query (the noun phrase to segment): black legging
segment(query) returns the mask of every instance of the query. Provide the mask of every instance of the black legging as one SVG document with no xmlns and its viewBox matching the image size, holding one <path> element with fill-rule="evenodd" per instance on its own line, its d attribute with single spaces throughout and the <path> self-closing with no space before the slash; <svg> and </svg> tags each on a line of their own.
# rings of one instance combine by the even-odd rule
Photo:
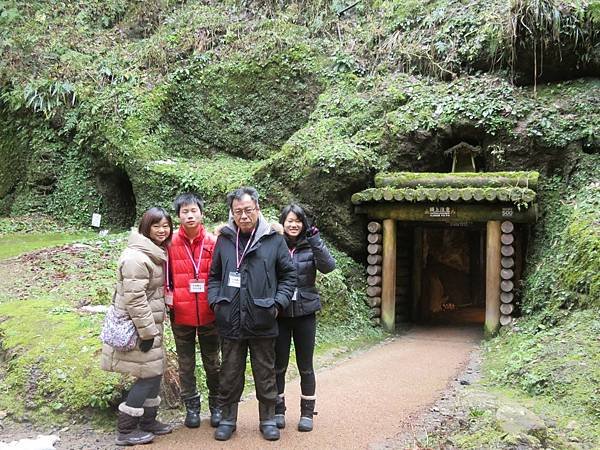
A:
<svg viewBox="0 0 600 450">
<path fill-rule="evenodd" d="M 126 405 L 135 408 L 142 408 L 146 399 L 154 399 L 159 395 L 160 389 L 161 375 L 150 378 L 140 378 L 136 380 L 128 394 L 126 402 Z"/>
<path fill-rule="evenodd" d="M 293 337 L 296 356 L 296 361 L 300 375 L 301 393 L 305 396 L 314 396 L 316 385 L 315 376 L 313 366 L 313 358 L 315 342 L 316 324 L 316 318 L 314 313 L 310 315 L 290 318 L 281 318 L 278 320 L 279 326 L 279 334 L 276 340 L 276 358 L 275 362 L 276 380 L 279 395 L 283 394 L 285 387 L 285 376 L 289 361 L 290 350 L 292 337 Z"/>
</svg>

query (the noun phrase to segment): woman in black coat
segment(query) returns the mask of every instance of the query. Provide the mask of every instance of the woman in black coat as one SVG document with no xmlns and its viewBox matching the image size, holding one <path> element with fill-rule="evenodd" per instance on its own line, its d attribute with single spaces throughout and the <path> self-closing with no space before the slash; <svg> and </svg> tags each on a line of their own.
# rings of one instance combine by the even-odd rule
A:
<svg viewBox="0 0 600 450">
<path fill-rule="evenodd" d="M 301 380 L 301 416 L 298 426 L 298 431 L 311 431 L 313 427 L 313 417 L 316 397 L 315 392 L 316 385 L 313 364 L 316 328 L 315 312 L 321 309 L 320 297 L 315 285 L 317 270 L 325 274 L 335 269 L 335 262 L 321 238 L 317 228 L 309 225 L 304 209 L 295 204 L 291 204 L 282 209 L 280 218 L 288 248 L 297 272 L 297 286 L 289 306 L 278 317 L 279 333 L 276 343 L 276 357 L 275 366 L 278 395 L 275 413 L 276 424 L 280 428 L 285 428 L 285 400 L 284 395 L 286 370 L 288 366 L 291 342 L 293 337 L 296 356 L 296 360 Z"/>
</svg>

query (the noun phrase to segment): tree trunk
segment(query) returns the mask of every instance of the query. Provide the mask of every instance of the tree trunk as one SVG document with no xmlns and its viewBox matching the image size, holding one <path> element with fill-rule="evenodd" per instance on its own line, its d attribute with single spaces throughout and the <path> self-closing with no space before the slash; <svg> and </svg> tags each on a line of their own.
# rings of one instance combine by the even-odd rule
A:
<svg viewBox="0 0 600 450">
<path fill-rule="evenodd" d="M 382 262 L 383 258 L 381 255 L 377 254 L 371 254 L 367 256 L 367 261 L 369 265 L 380 265 Z"/>
<path fill-rule="evenodd" d="M 380 296 L 382 292 L 382 288 L 379 286 L 368 286 L 366 291 L 368 296 L 371 297 L 375 297 Z"/>
<path fill-rule="evenodd" d="M 383 241 L 383 237 L 382 234 L 376 233 L 369 233 L 367 237 L 367 241 L 371 244 L 377 244 L 382 242 Z"/>
<path fill-rule="evenodd" d="M 382 282 L 382 277 L 380 276 L 368 276 L 367 279 L 367 284 L 370 286 L 380 286 Z"/>
<path fill-rule="evenodd" d="M 374 276 L 375 275 L 380 275 L 382 272 L 382 267 L 379 265 L 370 265 L 367 267 L 367 271 L 368 275 Z"/>
<path fill-rule="evenodd" d="M 501 315 L 500 318 L 500 324 L 501 326 L 505 326 L 509 325 L 512 321 L 512 317 L 509 315 Z"/>
<path fill-rule="evenodd" d="M 514 226 L 512 222 L 508 221 L 504 221 L 503 223 L 502 221 L 501 228 L 502 232 L 508 234 L 508 233 L 512 233 L 514 229 Z"/>
<path fill-rule="evenodd" d="M 368 253 L 371 254 L 381 254 L 383 247 L 381 244 L 369 244 L 367 248 Z"/>
<path fill-rule="evenodd" d="M 501 292 L 500 296 L 501 302 L 507 304 L 512 302 L 514 298 L 514 294 L 511 292 Z"/>
<path fill-rule="evenodd" d="M 371 222 L 369 222 L 367 227 L 369 232 L 372 233 L 380 233 L 382 229 L 382 227 L 381 223 L 373 221 Z"/>
</svg>

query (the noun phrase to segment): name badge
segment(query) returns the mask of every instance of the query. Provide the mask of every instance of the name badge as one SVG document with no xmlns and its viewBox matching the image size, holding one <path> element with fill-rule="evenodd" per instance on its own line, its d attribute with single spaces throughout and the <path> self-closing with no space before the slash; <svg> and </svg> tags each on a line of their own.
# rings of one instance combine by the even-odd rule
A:
<svg viewBox="0 0 600 450">
<path fill-rule="evenodd" d="M 168 306 L 172 306 L 173 304 L 173 292 L 169 291 L 165 291 L 164 296 L 165 304 Z"/>
<path fill-rule="evenodd" d="M 205 292 L 205 280 L 201 279 L 191 279 L 189 283 L 189 287 L 190 293 L 201 293 Z"/>
<path fill-rule="evenodd" d="M 296 288 L 293 293 L 291 300 L 296 302 L 297 298 L 298 289 Z"/>
<path fill-rule="evenodd" d="M 240 288 L 241 284 L 241 276 L 239 273 L 235 272 L 230 272 L 229 274 L 228 285 L 229 287 Z"/>
</svg>

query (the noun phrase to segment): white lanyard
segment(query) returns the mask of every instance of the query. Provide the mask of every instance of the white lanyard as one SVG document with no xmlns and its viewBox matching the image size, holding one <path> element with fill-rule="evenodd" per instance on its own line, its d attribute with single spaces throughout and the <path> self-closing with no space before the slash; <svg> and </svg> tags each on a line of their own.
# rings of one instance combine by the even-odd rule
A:
<svg viewBox="0 0 600 450">
<path fill-rule="evenodd" d="M 194 277 L 198 277 L 200 273 L 200 271 L 202 256 L 204 248 L 204 241 L 204 237 L 201 243 L 201 248 L 197 265 L 195 262 L 193 256 L 188 247 L 187 243 L 184 243 L 184 246 L 193 265 L 194 271 Z"/>
</svg>

